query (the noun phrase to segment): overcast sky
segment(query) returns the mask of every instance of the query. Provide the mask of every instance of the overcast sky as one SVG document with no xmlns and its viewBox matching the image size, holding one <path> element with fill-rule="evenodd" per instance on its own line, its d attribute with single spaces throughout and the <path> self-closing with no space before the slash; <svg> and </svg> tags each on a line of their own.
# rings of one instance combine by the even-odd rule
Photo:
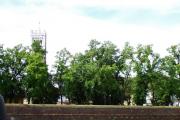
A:
<svg viewBox="0 0 180 120">
<path fill-rule="evenodd" d="M 129 42 L 131 45 L 135 46 L 138 44 L 154 44 L 154 50 L 162 55 L 167 54 L 165 49 L 174 44 L 180 43 L 180 0 L 0 0 L 0 44 L 4 44 L 5 47 L 12 47 L 16 45 L 21 43 L 26 46 L 31 44 L 31 30 L 38 29 L 39 25 L 38 26 L 39 21 L 41 29 L 47 31 L 47 51 L 48 49 L 47 61 L 49 65 L 52 65 L 56 51 L 60 50 L 65 47 L 73 53 L 82 51 L 86 49 L 88 44 L 91 39 L 96 39 L 99 41 L 105 41 L 110 40 L 115 44 L 121 49 L 125 42 Z"/>
</svg>

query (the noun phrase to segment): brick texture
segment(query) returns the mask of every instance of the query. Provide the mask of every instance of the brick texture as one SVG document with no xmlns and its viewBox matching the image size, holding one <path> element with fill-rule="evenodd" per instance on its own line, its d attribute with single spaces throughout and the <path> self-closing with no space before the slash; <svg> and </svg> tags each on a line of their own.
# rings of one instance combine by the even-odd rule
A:
<svg viewBox="0 0 180 120">
<path fill-rule="evenodd" d="M 74 106 L 66 105 L 62 106 L 52 105 L 6 105 L 6 112 L 7 120 L 180 120 L 180 108 L 164 107 L 129 107 L 109 106 Z"/>
</svg>

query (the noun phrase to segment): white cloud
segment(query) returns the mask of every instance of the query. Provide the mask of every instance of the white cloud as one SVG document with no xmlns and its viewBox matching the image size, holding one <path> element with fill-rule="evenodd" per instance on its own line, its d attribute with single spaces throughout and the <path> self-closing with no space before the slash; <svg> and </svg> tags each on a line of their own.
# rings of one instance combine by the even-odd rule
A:
<svg viewBox="0 0 180 120">
<path fill-rule="evenodd" d="M 81 6 L 98 7 L 100 7 L 108 9 L 147 9 L 156 10 L 160 12 L 167 12 L 169 10 L 180 6 L 180 1 L 178 0 L 66 0 L 62 2 L 63 5 L 70 8 L 70 7 Z"/>
</svg>

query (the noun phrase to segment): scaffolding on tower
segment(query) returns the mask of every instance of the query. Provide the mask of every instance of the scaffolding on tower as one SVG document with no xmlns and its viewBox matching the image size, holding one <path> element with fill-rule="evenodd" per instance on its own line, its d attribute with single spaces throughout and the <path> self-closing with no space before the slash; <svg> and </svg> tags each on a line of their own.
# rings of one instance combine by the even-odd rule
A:
<svg viewBox="0 0 180 120">
<path fill-rule="evenodd" d="M 47 35 L 45 31 L 41 31 L 40 27 L 38 30 L 31 30 L 31 36 L 32 42 L 37 40 L 40 41 L 41 47 L 45 50 L 44 57 L 44 61 L 46 64 L 46 53 L 47 47 L 46 49 L 47 45 Z"/>
</svg>

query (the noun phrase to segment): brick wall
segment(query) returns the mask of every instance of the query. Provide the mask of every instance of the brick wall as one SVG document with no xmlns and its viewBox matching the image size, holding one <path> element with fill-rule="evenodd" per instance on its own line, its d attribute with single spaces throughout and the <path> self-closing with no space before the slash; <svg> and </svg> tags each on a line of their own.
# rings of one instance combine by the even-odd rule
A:
<svg viewBox="0 0 180 120">
<path fill-rule="evenodd" d="M 62 106 L 54 105 L 6 105 L 7 120 L 180 120 L 180 108 L 164 107 L 130 107 L 110 106 L 76 106 L 66 105 Z"/>
</svg>

